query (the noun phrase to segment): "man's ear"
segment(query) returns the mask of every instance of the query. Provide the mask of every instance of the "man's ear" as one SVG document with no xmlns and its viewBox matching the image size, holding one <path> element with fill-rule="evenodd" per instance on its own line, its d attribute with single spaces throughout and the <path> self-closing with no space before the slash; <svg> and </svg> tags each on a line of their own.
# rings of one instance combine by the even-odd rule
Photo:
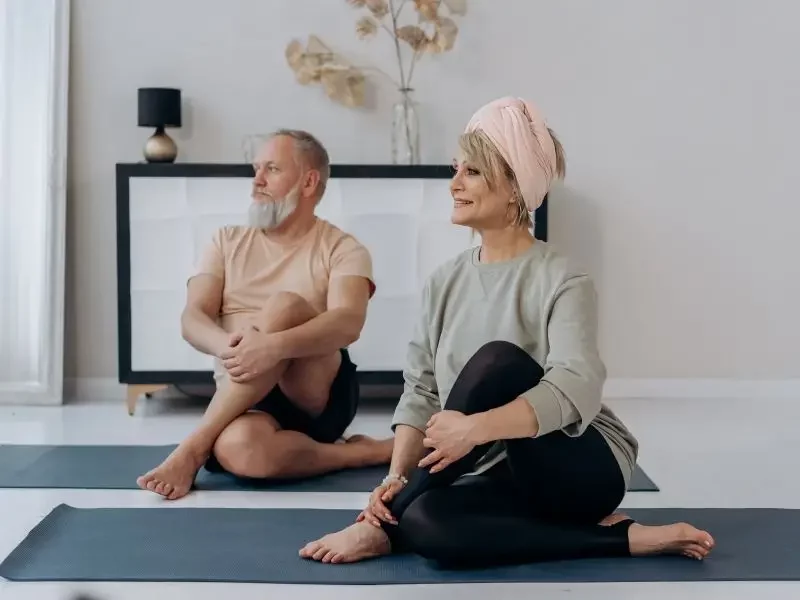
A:
<svg viewBox="0 0 800 600">
<path fill-rule="evenodd" d="M 320 182 L 320 174 L 318 170 L 314 169 L 310 169 L 305 172 L 304 178 L 304 182 L 303 187 L 306 193 L 305 195 L 313 195 L 316 191 Z"/>
</svg>

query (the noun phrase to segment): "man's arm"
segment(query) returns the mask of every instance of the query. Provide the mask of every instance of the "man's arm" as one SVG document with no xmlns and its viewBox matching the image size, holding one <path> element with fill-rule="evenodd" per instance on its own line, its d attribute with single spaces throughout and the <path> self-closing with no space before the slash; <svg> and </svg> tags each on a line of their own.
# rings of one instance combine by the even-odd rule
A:
<svg viewBox="0 0 800 600">
<path fill-rule="evenodd" d="M 336 352 L 358 340 L 365 322 L 370 294 L 370 282 L 366 277 L 351 275 L 343 275 L 331 279 L 327 303 L 327 310 L 302 325 L 280 332 L 272 334 L 277 337 L 277 345 L 281 350 L 281 359 L 286 359 L 329 354 Z"/>
<path fill-rule="evenodd" d="M 223 350 L 228 347 L 230 335 L 218 325 L 217 320 L 221 306 L 223 287 L 223 281 L 218 277 L 208 274 L 202 274 L 194 277 L 187 283 L 187 301 L 181 317 L 182 337 L 191 345 L 200 352 L 218 357 Z"/>
</svg>

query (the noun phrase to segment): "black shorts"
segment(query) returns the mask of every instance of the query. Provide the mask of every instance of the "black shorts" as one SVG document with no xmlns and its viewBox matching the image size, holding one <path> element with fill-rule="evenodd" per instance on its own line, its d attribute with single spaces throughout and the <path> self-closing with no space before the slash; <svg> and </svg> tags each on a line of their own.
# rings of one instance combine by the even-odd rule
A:
<svg viewBox="0 0 800 600">
<path fill-rule="evenodd" d="M 301 432 L 321 443 L 332 443 L 340 439 L 353 420 L 357 411 L 360 397 L 356 366 L 351 360 L 347 350 L 341 349 L 342 360 L 338 371 L 331 386 L 328 403 L 322 413 L 316 417 L 312 417 L 294 405 L 277 384 L 271 392 L 255 405 L 252 410 L 265 412 L 275 418 L 282 429 Z M 216 472 L 224 470 L 212 453 L 205 466 L 209 471 Z"/>
<path fill-rule="evenodd" d="M 331 386 L 328 403 L 322 413 L 316 417 L 312 417 L 294 405 L 278 385 L 252 409 L 267 413 L 274 417 L 282 429 L 302 432 L 320 443 L 332 443 L 341 438 L 344 432 L 354 419 L 359 403 L 359 387 L 356 372 L 356 366 L 351 360 L 347 350 L 341 349 L 342 360 L 338 371 Z"/>
</svg>

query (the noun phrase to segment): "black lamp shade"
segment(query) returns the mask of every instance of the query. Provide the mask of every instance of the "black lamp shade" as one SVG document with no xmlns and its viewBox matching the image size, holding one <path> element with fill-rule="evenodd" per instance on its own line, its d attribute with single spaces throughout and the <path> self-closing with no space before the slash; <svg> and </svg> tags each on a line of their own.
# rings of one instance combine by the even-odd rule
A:
<svg viewBox="0 0 800 600">
<path fill-rule="evenodd" d="M 138 93 L 138 125 L 150 127 L 181 127 L 181 90 L 172 88 L 139 88 Z"/>
</svg>

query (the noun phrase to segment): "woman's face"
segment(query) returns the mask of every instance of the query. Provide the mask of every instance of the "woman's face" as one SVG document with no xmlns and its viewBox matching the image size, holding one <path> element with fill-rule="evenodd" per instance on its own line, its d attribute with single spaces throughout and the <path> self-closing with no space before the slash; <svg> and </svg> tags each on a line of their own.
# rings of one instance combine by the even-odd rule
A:
<svg viewBox="0 0 800 600">
<path fill-rule="evenodd" d="M 451 222 L 458 225 L 468 226 L 479 230 L 501 228 L 508 226 L 510 205 L 513 201 L 512 187 L 506 177 L 496 177 L 497 185 L 490 189 L 484 174 L 462 157 L 454 161 L 453 166 L 455 173 L 451 181 L 450 188 L 454 203 Z"/>
</svg>

